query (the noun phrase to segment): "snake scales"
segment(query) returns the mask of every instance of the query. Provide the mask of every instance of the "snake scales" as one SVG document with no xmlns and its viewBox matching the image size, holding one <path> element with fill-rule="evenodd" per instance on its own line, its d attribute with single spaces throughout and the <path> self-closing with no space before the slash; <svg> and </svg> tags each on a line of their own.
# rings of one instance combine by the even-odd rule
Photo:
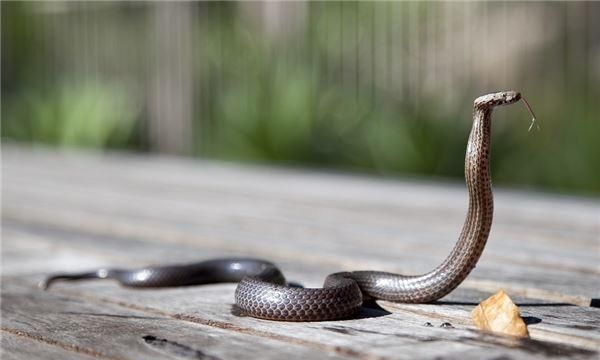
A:
<svg viewBox="0 0 600 360">
<path fill-rule="evenodd" d="M 122 285 L 132 287 L 160 287 L 183 286 L 222 282 L 239 282 L 235 294 L 236 305 L 244 312 L 254 317 L 273 320 L 292 321 L 315 321 L 341 319 L 351 317 L 357 312 L 363 302 L 363 297 L 413 303 L 423 303 L 435 301 L 455 289 L 468 275 L 475 266 L 484 248 L 491 228 L 493 212 L 493 198 L 490 173 L 491 121 L 492 110 L 495 106 L 513 104 L 521 99 L 520 93 L 513 91 L 504 91 L 481 96 L 474 101 L 473 125 L 467 144 L 465 163 L 465 176 L 469 199 L 469 204 L 465 222 L 457 242 L 450 254 L 440 265 L 430 272 L 419 276 L 405 276 L 386 272 L 368 271 L 341 272 L 330 275 L 326 278 L 323 288 L 301 288 L 288 286 L 283 275 L 275 265 L 267 261 L 243 258 L 210 260 L 194 264 L 153 267 L 132 270 L 110 269 L 101 269 L 86 273 L 72 274 L 57 274 L 49 277 L 41 284 L 45 289 L 57 280 L 74 280 L 90 278 L 105 278 L 118 280 Z"/>
</svg>

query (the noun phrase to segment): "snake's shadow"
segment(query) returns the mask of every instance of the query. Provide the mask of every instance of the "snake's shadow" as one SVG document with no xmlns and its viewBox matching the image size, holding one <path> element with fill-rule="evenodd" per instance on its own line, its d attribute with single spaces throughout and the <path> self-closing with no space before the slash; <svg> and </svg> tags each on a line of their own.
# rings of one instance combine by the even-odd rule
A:
<svg viewBox="0 0 600 360">
<path fill-rule="evenodd" d="M 385 316 L 393 314 L 386 310 L 381 307 L 373 300 L 365 300 L 356 317 L 354 318 L 356 319 L 375 318 Z"/>
</svg>

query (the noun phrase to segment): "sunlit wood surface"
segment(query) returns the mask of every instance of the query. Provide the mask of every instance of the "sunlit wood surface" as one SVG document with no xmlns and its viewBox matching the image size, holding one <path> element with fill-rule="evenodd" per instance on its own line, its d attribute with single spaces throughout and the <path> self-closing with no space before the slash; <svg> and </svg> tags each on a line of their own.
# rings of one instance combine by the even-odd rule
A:
<svg viewBox="0 0 600 360">
<path fill-rule="evenodd" d="M 327 274 L 340 270 L 375 269 L 411 274 L 426 271 L 440 263 L 454 244 L 463 221 L 468 199 L 463 184 L 414 180 L 398 181 L 293 169 L 281 169 L 128 154 L 63 153 L 6 146 L 2 150 L 2 358 L 11 359 L 237 359 L 248 358 L 293 359 L 297 358 L 398 359 L 434 358 L 467 359 L 571 358 L 598 359 L 600 348 L 600 309 L 592 306 L 600 296 L 600 203 L 596 200 L 497 189 L 495 220 L 489 242 L 478 266 L 463 285 L 440 303 L 424 305 L 378 303 L 383 309 L 364 309 L 356 320 L 309 323 L 281 323 L 236 316 L 232 311 L 235 283 L 157 290 L 130 290 L 104 280 L 61 284 L 44 293 L 35 284 L 51 272 L 84 270 L 104 266 L 126 267 L 194 261 L 217 257 L 243 255 L 269 259 L 279 264 L 289 279 L 310 286 L 319 286 Z M 527 322 L 532 339 L 524 342 L 476 331 L 468 315 L 476 304 L 501 288 L 514 299 Z M 452 327 L 439 327 L 447 321 Z"/>
</svg>

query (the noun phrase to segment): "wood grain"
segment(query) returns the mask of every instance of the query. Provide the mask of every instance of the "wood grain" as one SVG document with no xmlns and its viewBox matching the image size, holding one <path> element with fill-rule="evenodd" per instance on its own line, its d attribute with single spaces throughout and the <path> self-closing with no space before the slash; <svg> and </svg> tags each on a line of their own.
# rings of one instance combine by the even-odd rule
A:
<svg viewBox="0 0 600 360">
<path fill-rule="evenodd" d="M 426 271 L 440 262 L 454 244 L 466 209 L 466 193 L 461 185 L 386 180 L 286 169 L 276 169 L 123 154 L 59 153 L 42 149 L 33 150 L 14 147 L 3 147 L 2 308 L 3 349 L 10 358 L 60 358 L 84 358 L 92 356 L 109 359 L 158 358 L 238 358 L 259 353 L 261 358 L 437 358 L 480 358 L 483 348 L 487 357 L 534 358 L 596 358 L 600 349 L 600 309 L 587 306 L 600 290 L 600 203 L 596 200 L 497 190 L 496 218 L 488 246 L 477 269 L 460 288 L 437 304 L 413 305 L 379 302 L 380 309 L 364 309 L 356 320 L 293 324 L 257 320 L 232 314 L 234 284 L 145 291 L 125 289 L 108 282 L 61 284 L 49 292 L 40 292 L 35 284 L 49 272 L 82 270 L 100 266 L 140 266 L 155 263 L 195 261 L 218 256 L 251 255 L 276 261 L 291 280 L 318 287 L 328 273 L 341 270 L 376 269 L 407 273 Z M 518 303 L 533 339 L 521 342 L 478 332 L 468 318 L 474 305 L 502 287 Z M 438 327 L 448 321 L 453 328 Z"/>
</svg>

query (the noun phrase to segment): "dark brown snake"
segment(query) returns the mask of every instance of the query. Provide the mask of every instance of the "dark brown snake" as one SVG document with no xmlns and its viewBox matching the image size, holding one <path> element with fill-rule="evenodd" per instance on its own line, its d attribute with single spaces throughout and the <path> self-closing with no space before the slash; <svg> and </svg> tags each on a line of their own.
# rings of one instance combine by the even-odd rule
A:
<svg viewBox="0 0 600 360">
<path fill-rule="evenodd" d="M 474 101 L 473 123 L 467 146 L 465 161 L 465 178 L 469 196 L 469 204 L 465 222 L 457 242 L 450 254 L 439 266 L 430 272 L 419 276 L 406 276 L 386 272 L 366 271 L 341 272 L 327 276 L 323 288 L 302 288 L 288 286 L 280 270 L 270 262 L 253 259 L 216 259 L 193 264 L 153 267 L 132 270 L 102 269 L 80 274 L 57 274 L 49 277 L 40 285 L 46 289 L 56 280 L 74 280 L 90 278 L 104 278 L 118 280 L 122 285 L 130 287 L 161 287 L 184 286 L 222 282 L 239 282 L 235 294 L 236 305 L 246 314 L 258 318 L 285 321 L 314 321 L 342 319 L 354 316 L 363 303 L 363 297 L 410 303 L 427 303 L 437 300 L 454 290 L 468 275 L 475 266 L 486 244 L 492 223 L 493 209 L 493 198 L 490 173 L 491 113 L 495 106 L 513 104 L 521 99 L 520 93 L 513 91 L 503 91 L 482 96 Z"/>
</svg>

